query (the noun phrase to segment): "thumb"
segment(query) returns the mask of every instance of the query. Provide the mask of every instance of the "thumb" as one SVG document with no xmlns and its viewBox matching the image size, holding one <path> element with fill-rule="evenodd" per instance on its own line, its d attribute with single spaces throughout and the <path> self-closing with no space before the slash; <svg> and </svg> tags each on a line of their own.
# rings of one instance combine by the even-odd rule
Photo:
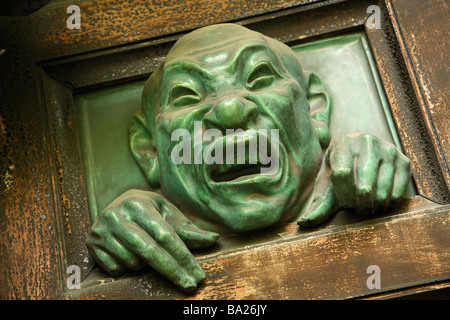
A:
<svg viewBox="0 0 450 320">
<path fill-rule="evenodd" d="M 334 193 L 334 189 L 330 175 L 330 169 L 325 160 L 324 159 L 316 181 L 315 190 L 314 188 L 312 202 L 306 214 L 305 214 L 296 222 L 302 227 L 313 227 L 323 222 L 333 215 L 339 208 L 339 203 Z"/>
</svg>

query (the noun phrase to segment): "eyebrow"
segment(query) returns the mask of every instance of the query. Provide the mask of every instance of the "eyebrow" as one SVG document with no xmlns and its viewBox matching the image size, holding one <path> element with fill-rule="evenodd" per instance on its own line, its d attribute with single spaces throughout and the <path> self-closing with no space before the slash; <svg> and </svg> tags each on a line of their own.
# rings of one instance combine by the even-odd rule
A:
<svg viewBox="0 0 450 320">
<path fill-rule="evenodd" d="M 173 61 L 164 66 L 162 74 L 160 79 L 165 83 L 173 83 L 173 79 L 177 74 L 176 70 L 179 70 L 181 74 L 180 78 L 196 79 L 201 86 L 203 86 L 210 81 L 214 81 L 216 76 L 206 68 L 200 66 L 198 62 L 188 57 L 187 58 Z M 263 51 L 268 54 L 268 56 L 277 60 L 275 55 L 267 43 L 263 40 L 257 41 L 250 41 L 240 46 L 234 53 L 232 57 L 223 67 L 228 68 L 233 65 L 234 73 L 239 66 L 238 61 L 250 51 L 256 50 L 259 52 Z M 251 56 L 252 52 L 248 55 Z M 169 92 L 170 88 L 168 88 Z"/>
<path fill-rule="evenodd" d="M 237 65 L 237 61 L 243 56 L 248 52 L 246 51 L 255 50 L 264 51 L 267 53 L 272 53 L 272 51 L 268 45 L 268 44 L 262 41 L 259 41 L 255 42 L 249 42 L 240 47 L 233 57 L 231 61 L 227 64 L 230 65 Z"/>
<path fill-rule="evenodd" d="M 202 80 L 214 80 L 214 75 L 204 68 L 200 66 L 195 62 L 188 59 L 184 59 L 182 60 L 178 60 L 170 63 L 164 67 L 161 77 L 165 81 L 166 78 L 171 78 L 175 75 L 172 74 L 178 69 L 183 73 L 192 76 L 193 73 L 199 75 Z"/>
</svg>

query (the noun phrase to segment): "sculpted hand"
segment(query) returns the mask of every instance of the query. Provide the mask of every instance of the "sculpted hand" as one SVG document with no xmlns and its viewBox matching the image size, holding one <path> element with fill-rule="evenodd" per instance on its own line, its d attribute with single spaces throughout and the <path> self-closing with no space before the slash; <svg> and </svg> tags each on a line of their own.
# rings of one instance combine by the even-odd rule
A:
<svg viewBox="0 0 450 320">
<path fill-rule="evenodd" d="M 149 265 L 183 290 L 190 292 L 196 288 L 198 283 L 205 278 L 205 274 L 188 249 L 207 247 L 215 243 L 219 236 L 218 234 L 201 230 L 179 212 L 179 210 L 166 199 L 155 193 L 137 190 L 130 190 L 122 195 L 110 204 L 101 214 L 92 227 L 86 243 L 91 255 L 102 268 L 114 276 L 120 275 L 128 269 L 137 270 L 145 265 Z"/>
<path fill-rule="evenodd" d="M 379 210 L 385 210 L 396 201 L 404 197 L 411 177 L 409 166 L 409 161 L 395 146 L 369 134 L 359 134 L 340 137 L 331 143 L 328 149 L 316 182 L 316 188 L 310 209 L 297 223 L 304 227 L 314 226 L 324 221 L 340 209 L 354 209 L 357 213 L 362 215 L 371 214 Z"/>
</svg>

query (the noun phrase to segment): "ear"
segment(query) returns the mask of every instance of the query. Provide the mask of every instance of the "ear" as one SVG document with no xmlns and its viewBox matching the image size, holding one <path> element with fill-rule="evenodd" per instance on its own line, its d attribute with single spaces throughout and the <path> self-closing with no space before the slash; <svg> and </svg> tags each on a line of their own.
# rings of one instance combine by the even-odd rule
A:
<svg viewBox="0 0 450 320">
<path fill-rule="evenodd" d="M 133 116 L 130 128 L 130 145 L 132 153 L 135 159 L 144 173 L 150 185 L 154 188 L 158 188 L 160 185 L 160 177 L 159 164 L 156 152 L 156 147 L 155 140 L 148 129 L 146 118 L 141 110 Z"/>
<path fill-rule="evenodd" d="M 310 105 L 310 115 L 312 123 L 323 149 L 327 148 L 330 141 L 329 121 L 331 113 L 331 96 L 324 84 L 318 75 L 312 72 L 306 74 L 306 83 L 308 90 L 307 98 Z"/>
</svg>

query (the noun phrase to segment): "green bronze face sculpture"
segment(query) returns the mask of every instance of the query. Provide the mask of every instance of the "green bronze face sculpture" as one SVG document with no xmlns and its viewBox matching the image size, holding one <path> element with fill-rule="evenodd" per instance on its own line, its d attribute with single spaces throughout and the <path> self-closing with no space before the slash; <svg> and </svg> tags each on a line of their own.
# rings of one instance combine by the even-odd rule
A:
<svg viewBox="0 0 450 320">
<path fill-rule="evenodd" d="M 319 141 L 310 121 L 305 80 L 299 64 L 293 52 L 283 44 L 248 30 L 242 32 L 242 27 L 231 25 L 201 29 L 179 40 L 167 57 L 162 68 L 150 78 L 144 90 L 145 101 L 143 111 L 150 137 L 154 138 L 155 158 L 159 166 L 159 176 L 162 192 L 173 203 L 185 213 L 237 232 L 259 229 L 281 221 L 291 220 L 298 213 L 312 189 L 322 158 L 322 152 Z M 214 129 L 224 133 L 223 139 L 213 142 L 225 150 L 239 140 L 245 140 L 248 129 L 256 129 L 253 139 L 260 141 L 259 129 L 267 129 L 267 142 L 271 146 L 271 133 L 277 132 L 279 137 L 279 153 L 273 157 L 279 162 L 278 171 L 273 174 L 259 174 L 262 164 L 257 161 L 253 169 L 237 163 L 237 149 L 224 175 L 217 172 L 221 169 L 217 165 L 204 163 L 195 164 L 193 157 L 196 153 L 193 146 L 192 152 L 186 164 L 175 164 L 168 156 L 180 141 L 172 141 L 172 133 L 179 128 L 187 129 L 193 143 L 197 134 L 202 135 L 205 130 Z M 201 123 L 202 132 L 194 133 L 194 121 Z M 235 129 L 242 129 L 242 133 L 225 134 Z M 205 156 L 207 143 L 203 143 L 201 155 Z"/>
<path fill-rule="evenodd" d="M 317 75 L 303 72 L 296 55 L 286 45 L 240 26 L 231 24 L 220 24 L 199 29 L 179 39 L 162 64 L 148 79 L 143 92 L 142 109 L 134 117 L 130 132 L 130 143 L 132 152 L 155 192 L 131 190 L 120 196 L 103 211 L 92 227 L 87 243 L 92 256 L 108 272 L 116 276 L 128 269 L 137 270 L 147 263 L 185 291 L 192 291 L 205 276 L 189 250 L 209 246 L 216 242 L 220 234 L 248 232 L 297 219 L 299 224 L 304 227 L 319 224 L 341 208 L 350 208 L 363 215 L 386 209 L 395 201 L 404 197 L 410 177 L 409 162 L 394 146 L 371 135 L 360 133 L 330 139 L 328 125 L 331 109 L 331 98 Z"/>
</svg>

